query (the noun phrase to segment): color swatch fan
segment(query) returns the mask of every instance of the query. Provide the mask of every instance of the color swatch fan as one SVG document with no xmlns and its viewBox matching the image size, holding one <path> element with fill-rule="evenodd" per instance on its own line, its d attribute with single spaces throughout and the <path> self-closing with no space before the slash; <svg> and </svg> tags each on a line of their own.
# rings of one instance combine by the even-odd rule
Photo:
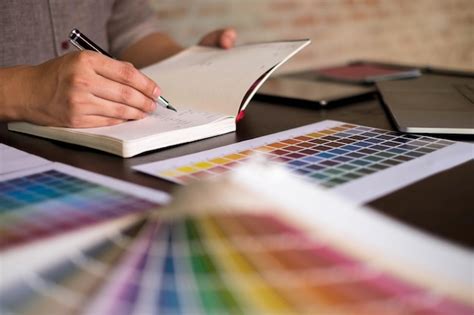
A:
<svg viewBox="0 0 474 315">
<path fill-rule="evenodd" d="M 116 315 L 139 314 L 390 314 L 470 314 L 474 311 L 470 297 L 472 286 L 470 279 L 472 252 L 431 237 L 378 214 L 371 209 L 355 206 L 331 193 L 292 176 L 283 167 L 250 165 L 236 170 L 231 177 L 189 186 L 175 194 L 173 202 L 147 219 L 117 230 L 106 239 L 71 255 L 66 259 L 42 272 L 28 275 L 0 295 L 0 310 L 7 314 L 112 314 Z M 373 237 L 383 232 L 385 238 Z M 425 255 L 413 255 L 415 250 Z"/>
<path fill-rule="evenodd" d="M 61 164 L 44 160 L 42 165 L 24 170 L 18 170 L 0 175 L 0 255 L 1 271 L 0 292 L 11 284 L 36 271 L 51 267 L 78 251 L 110 238 L 121 230 L 141 220 L 146 215 L 160 208 L 160 206 L 168 201 L 168 196 L 162 193 Z"/>
</svg>

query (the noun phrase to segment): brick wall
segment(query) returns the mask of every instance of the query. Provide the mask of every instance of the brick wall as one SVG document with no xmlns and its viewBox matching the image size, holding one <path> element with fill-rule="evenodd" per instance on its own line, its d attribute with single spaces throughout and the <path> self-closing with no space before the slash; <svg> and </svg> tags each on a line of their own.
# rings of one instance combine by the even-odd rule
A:
<svg viewBox="0 0 474 315">
<path fill-rule="evenodd" d="M 235 27 L 239 34 L 239 42 L 303 38 L 311 38 L 313 43 L 282 69 L 284 71 L 335 64 L 349 60 L 362 59 L 419 64 L 424 64 L 461 69 L 474 70 L 474 0 L 151 0 L 154 8 L 164 30 L 172 35 L 183 45 L 195 44 L 200 36 L 211 30 L 230 25 Z"/>
</svg>

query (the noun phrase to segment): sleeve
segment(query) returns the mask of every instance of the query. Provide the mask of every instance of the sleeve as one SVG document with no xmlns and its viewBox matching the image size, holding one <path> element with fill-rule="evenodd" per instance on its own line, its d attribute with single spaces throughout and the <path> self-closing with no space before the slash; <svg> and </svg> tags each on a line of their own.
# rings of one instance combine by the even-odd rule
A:
<svg viewBox="0 0 474 315">
<path fill-rule="evenodd" d="M 160 31 L 159 30 L 158 22 L 154 11 L 150 5 L 149 0 L 115 0 L 112 9 L 111 16 L 107 24 L 107 30 L 110 50 L 113 55 L 120 55 L 124 49 L 125 49 L 142 38 L 152 33 Z"/>
</svg>

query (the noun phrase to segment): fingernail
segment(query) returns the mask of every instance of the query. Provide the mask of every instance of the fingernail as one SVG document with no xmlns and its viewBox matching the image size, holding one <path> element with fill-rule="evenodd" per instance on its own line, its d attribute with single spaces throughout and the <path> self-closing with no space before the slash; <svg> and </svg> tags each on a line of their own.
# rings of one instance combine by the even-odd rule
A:
<svg viewBox="0 0 474 315">
<path fill-rule="evenodd" d="M 159 88 L 157 87 L 156 86 L 153 92 L 153 97 L 155 100 L 158 99 L 159 95 L 160 97 L 161 92 Z"/>
<path fill-rule="evenodd" d="M 156 102 L 154 100 L 152 103 L 150 112 L 154 112 L 156 110 L 157 106 Z"/>
<path fill-rule="evenodd" d="M 236 34 L 235 30 L 228 30 L 225 34 L 227 38 L 230 38 L 231 40 L 235 40 L 237 34 Z"/>
</svg>

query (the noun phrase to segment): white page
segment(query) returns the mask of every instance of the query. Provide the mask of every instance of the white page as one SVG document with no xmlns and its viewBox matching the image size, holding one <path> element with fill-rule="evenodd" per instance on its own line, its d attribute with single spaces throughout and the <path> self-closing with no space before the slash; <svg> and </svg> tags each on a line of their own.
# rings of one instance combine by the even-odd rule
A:
<svg viewBox="0 0 474 315">
<path fill-rule="evenodd" d="M 91 128 L 76 128 L 67 128 L 68 131 L 79 133 L 105 136 L 119 139 L 123 141 L 130 141 L 145 138 L 149 136 L 154 136 L 161 133 L 208 124 L 228 117 L 218 113 L 204 112 L 178 107 L 178 113 L 158 106 L 153 114 L 141 120 L 131 121 L 121 124 L 107 127 Z"/>
<path fill-rule="evenodd" d="M 363 204 L 427 177 L 473 159 L 474 145 L 467 143 L 457 142 L 444 148 L 417 158 L 353 180 L 331 189 L 359 204 Z M 172 159 L 144 164 L 135 166 L 134 169 L 159 178 L 158 172 L 203 161 L 209 160 L 231 154 L 253 149 L 267 144 L 342 125 L 342 122 L 326 120 L 321 122 L 273 134 L 233 144 Z M 163 177 L 173 182 L 173 178 Z"/>
<path fill-rule="evenodd" d="M 271 69 L 285 61 L 308 44 L 308 40 L 300 41 L 272 42 L 238 46 L 229 50 L 199 46 L 194 46 L 164 61 L 142 69 L 144 73 L 154 80 L 160 87 L 165 98 L 174 106 L 181 108 L 189 106 L 202 111 L 217 112 L 235 116 L 238 112 L 239 107 L 245 94 L 258 78 Z"/>
<path fill-rule="evenodd" d="M 0 144 L 0 175 L 12 172 L 35 167 L 46 165 L 52 162 L 42 158 L 25 152 L 1 143 Z"/>
</svg>

